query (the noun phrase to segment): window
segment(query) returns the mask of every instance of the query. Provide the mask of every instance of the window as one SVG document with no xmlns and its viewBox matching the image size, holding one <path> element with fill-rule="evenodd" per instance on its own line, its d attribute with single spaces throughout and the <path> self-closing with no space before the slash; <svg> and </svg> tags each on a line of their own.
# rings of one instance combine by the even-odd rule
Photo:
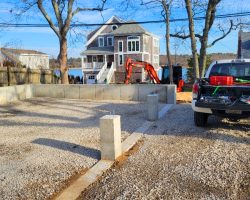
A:
<svg viewBox="0 0 250 200">
<path fill-rule="evenodd" d="M 88 79 L 93 80 L 95 79 L 95 76 L 94 75 L 90 75 L 89 77 L 88 75 Z"/>
<path fill-rule="evenodd" d="M 116 25 L 112 25 L 112 29 L 113 31 L 117 29 L 119 27 Z"/>
<path fill-rule="evenodd" d="M 215 64 L 212 68 L 210 72 L 210 76 L 230 76 L 242 78 L 248 80 L 250 80 L 250 63 L 223 63 L 219 64 Z"/>
<path fill-rule="evenodd" d="M 92 62 L 97 62 L 97 57 L 95 56 L 92 57 Z"/>
<path fill-rule="evenodd" d="M 107 46 L 113 46 L 113 37 L 107 37 Z"/>
<path fill-rule="evenodd" d="M 119 55 L 119 57 L 118 61 L 119 65 L 123 65 L 123 55 L 121 55 L 123 54 Z"/>
<path fill-rule="evenodd" d="M 159 40 L 156 38 L 154 38 L 153 42 L 154 40 L 154 47 L 159 47 Z"/>
<path fill-rule="evenodd" d="M 159 56 L 158 55 L 154 55 L 153 57 L 153 61 L 155 64 L 159 64 Z"/>
<path fill-rule="evenodd" d="M 104 37 L 99 37 L 98 40 L 98 45 L 99 47 L 103 47 L 104 45 Z"/>
<path fill-rule="evenodd" d="M 118 41 L 118 52 L 123 52 L 123 41 Z"/>
<path fill-rule="evenodd" d="M 127 51 L 130 52 L 139 52 L 140 50 L 140 37 L 138 36 L 129 36 L 127 39 L 128 43 L 127 41 L 128 45 L 127 46 Z"/>
</svg>

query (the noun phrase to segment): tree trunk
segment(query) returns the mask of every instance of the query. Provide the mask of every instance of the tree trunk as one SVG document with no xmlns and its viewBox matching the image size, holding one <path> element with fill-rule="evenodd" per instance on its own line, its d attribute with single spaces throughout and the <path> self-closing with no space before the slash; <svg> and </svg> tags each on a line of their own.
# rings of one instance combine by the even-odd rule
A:
<svg viewBox="0 0 250 200">
<path fill-rule="evenodd" d="M 200 41 L 201 44 L 200 53 L 199 67 L 201 77 L 202 75 L 203 77 L 205 72 L 206 66 L 207 53 L 208 41 L 208 35 L 211 28 L 214 22 L 215 17 L 216 7 L 220 2 L 222 0 L 209 0 L 207 8 L 206 13 L 205 25 L 203 31 L 203 35 Z"/>
<path fill-rule="evenodd" d="M 198 59 L 196 43 L 196 41 L 194 29 L 193 13 L 192 11 L 191 4 L 190 0 L 185 0 L 187 13 L 188 13 L 189 24 L 189 28 L 191 43 L 192 52 L 193 60 L 195 80 L 197 78 L 200 78 L 199 68 Z"/>
<path fill-rule="evenodd" d="M 67 59 L 67 39 L 68 38 L 64 37 L 59 41 L 60 43 L 60 52 L 58 57 L 59 59 L 60 71 L 62 84 L 69 84 L 68 76 Z"/>
<path fill-rule="evenodd" d="M 166 12 L 166 23 L 165 21 L 166 25 L 166 49 L 168 61 L 169 71 L 170 84 L 173 84 L 173 69 L 171 57 L 170 46 L 170 25 L 169 18 L 170 14 L 169 11 L 169 7 L 168 5 Z"/>
</svg>

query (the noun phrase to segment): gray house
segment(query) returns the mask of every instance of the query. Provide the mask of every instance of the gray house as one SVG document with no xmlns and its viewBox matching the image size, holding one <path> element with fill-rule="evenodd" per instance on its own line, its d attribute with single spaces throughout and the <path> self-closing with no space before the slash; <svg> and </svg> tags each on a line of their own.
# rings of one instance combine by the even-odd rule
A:
<svg viewBox="0 0 250 200">
<path fill-rule="evenodd" d="M 250 32 L 244 32 L 241 30 L 240 32 L 239 30 L 238 39 L 238 58 L 250 58 Z"/>
<path fill-rule="evenodd" d="M 49 55 L 48 55 L 44 53 L 33 50 L 17 49 L 5 48 L 1 48 L 0 50 L 1 56 L 3 60 L 7 60 L 12 62 L 16 65 L 21 65 L 26 66 L 26 68 L 34 69 L 38 69 L 42 68 L 45 69 L 49 69 Z"/>
<path fill-rule="evenodd" d="M 91 32 L 87 37 L 86 50 L 82 54 L 82 68 L 85 75 L 85 79 L 87 83 L 92 83 L 99 82 L 97 83 L 111 82 L 120 83 L 124 82 L 125 76 L 125 72 L 124 63 L 127 57 L 138 60 L 150 62 L 155 67 L 156 71 L 159 69 L 159 37 L 154 35 L 146 30 L 138 24 L 122 24 L 124 21 L 114 15 L 102 26 Z M 140 67 L 133 70 L 132 78 L 132 82 L 140 82 L 146 79 L 144 72 Z M 113 25 L 106 25 L 111 24 Z"/>
</svg>

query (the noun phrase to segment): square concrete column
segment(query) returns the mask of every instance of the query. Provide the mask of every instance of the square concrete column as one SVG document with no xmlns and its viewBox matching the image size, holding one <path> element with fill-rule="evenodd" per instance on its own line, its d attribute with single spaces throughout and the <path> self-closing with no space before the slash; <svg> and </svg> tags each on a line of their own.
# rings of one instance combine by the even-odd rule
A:
<svg viewBox="0 0 250 200">
<path fill-rule="evenodd" d="M 104 117 L 100 118 L 100 128 L 101 148 L 101 159 L 106 160 L 114 160 L 122 154 L 121 145 L 121 130 L 120 115 L 105 115 Z"/>
<path fill-rule="evenodd" d="M 158 119 L 158 94 L 151 94 L 147 95 L 147 112 L 148 120 L 150 121 L 154 121 Z"/>
</svg>

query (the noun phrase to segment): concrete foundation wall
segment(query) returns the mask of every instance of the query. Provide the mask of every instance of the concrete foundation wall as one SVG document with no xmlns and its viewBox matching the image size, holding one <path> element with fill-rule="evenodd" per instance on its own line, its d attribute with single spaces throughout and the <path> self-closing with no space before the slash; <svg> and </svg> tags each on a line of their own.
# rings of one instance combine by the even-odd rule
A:
<svg viewBox="0 0 250 200">
<path fill-rule="evenodd" d="M 11 103 L 15 102 L 15 101 L 27 99 L 33 97 L 33 86 L 31 85 L 18 85 L 18 86 L 0 87 L 0 105 Z"/>
<path fill-rule="evenodd" d="M 129 85 L 115 84 L 107 85 L 103 84 L 89 85 L 48 85 L 50 84 L 42 85 L 36 85 L 36 83 L 33 87 L 35 97 L 41 97 L 64 98 L 78 99 L 109 100 L 117 100 L 140 101 L 146 101 L 147 95 L 155 93 L 159 95 L 159 101 L 164 103 L 175 104 L 176 100 L 176 85 L 168 85 L 146 84 L 137 84 Z"/>
<path fill-rule="evenodd" d="M 29 85 L 21 85 L 4 87 L 0 87 L 0 105 L 14 102 L 14 101 L 27 99 L 33 97 L 43 97 L 60 98 L 77 99 L 100 100 L 117 100 L 140 101 L 147 101 L 147 94 L 158 94 L 160 102 L 171 104 L 176 104 L 176 86 L 174 85 L 135 84 L 131 85 L 114 84 L 108 85 L 103 84 L 97 85 L 73 85 L 51 84 L 31 84 Z"/>
</svg>

